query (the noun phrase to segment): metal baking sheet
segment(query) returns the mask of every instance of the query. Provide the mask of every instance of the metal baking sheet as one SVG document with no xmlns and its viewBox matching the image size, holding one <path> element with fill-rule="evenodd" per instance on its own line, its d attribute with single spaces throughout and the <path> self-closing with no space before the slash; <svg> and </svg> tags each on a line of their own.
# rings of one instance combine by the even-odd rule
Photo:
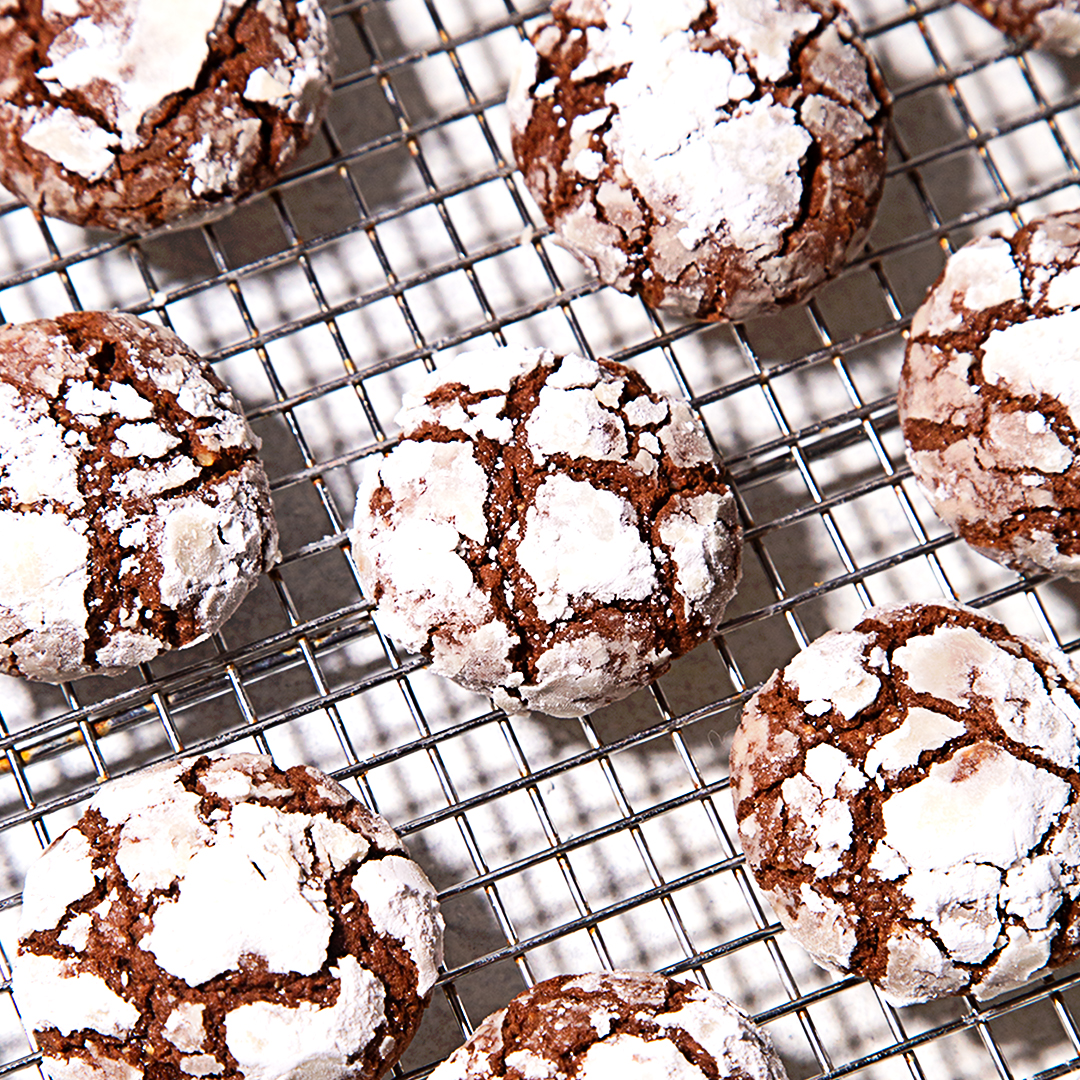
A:
<svg viewBox="0 0 1080 1080">
<path fill-rule="evenodd" d="M 973 235 L 1014 228 L 1045 211 L 1080 206 L 1080 63 L 1015 48 L 968 9 L 951 3 L 859 0 L 852 6 L 896 98 L 886 198 L 866 251 L 809 305 L 747 325 L 707 326 L 670 319 L 595 283 L 552 239 L 511 164 L 505 94 L 520 40 L 543 10 L 504 0 L 328 0 L 339 55 L 334 100 L 320 135 L 282 184 L 208 227 L 132 240 L 40 219 L 11 201 L 0 206 L 0 316 L 12 322 L 82 308 L 120 308 L 170 326 L 210 359 L 238 393 L 264 446 L 285 557 L 216 638 L 120 678 L 50 688 L 0 676 L 0 964 L 5 977 L 16 942 L 22 874 L 44 844 L 73 822 L 99 782 L 177 753 L 266 750 L 284 767 L 302 761 L 329 771 L 392 821 L 442 893 L 447 926 L 446 968 L 428 1015 L 398 1071 L 419 1078 L 515 992 L 550 974 L 613 967 L 654 969 L 696 979 L 740 1001 L 773 1035 L 792 1077 L 971 1079 L 1080 1076 L 1080 966 L 985 1004 L 964 998 L 895 1011 L 862 982 L 826 975 L 782 932 L 746 874 L 735 838 L 726 755 L 742 701 L 778 666 L 825 629 L 852 625 L 867 604 L 947 595 L 984 607 L 1013 628 L 1075 651 L 1080 643 L 1080 593 L 1065 581 L 1021 578 L 972 553 L 943 529 L 911 481 L 903 457 L 894 401 L 908 320 L 949 253 Z M 359 589 L 345 534 L 364 461 L 394 437 L 399 397 L 433 365 L 475 343 L 506 342 L 617 357 L 694 405 L 730 464 L 748 535 L 744 579 L 718 638 L 684 658 L 654 687 L 580 721 L 505 716 L 430 672 L 379 633 Z M 34 1077 L 38 1062 L 6 980 L 0 986 L 0 1074 Z"/>
</svg>

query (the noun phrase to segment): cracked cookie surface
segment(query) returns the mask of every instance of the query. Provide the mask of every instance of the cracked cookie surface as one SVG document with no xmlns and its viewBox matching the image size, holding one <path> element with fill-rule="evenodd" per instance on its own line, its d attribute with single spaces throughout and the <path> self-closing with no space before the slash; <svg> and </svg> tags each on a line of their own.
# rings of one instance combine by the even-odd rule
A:
<svg viewBox="0 0 1080 1080">
<path fill-rule="evenodd" d="M 242 754 L 155 765 L 102 787 L 79 822 L 55 841 L 27 873 L 13 991 L 25 1023 L 33 1029 L 52 1080 L 184 1080 L 189 1077 L 262 1080 L 301 1076 L 378 1078 L 395 1063 L 415 1033 L 441 963 L 442 921 L 431 885 L 385 821 L 362 806 L 340 785 L 306 765 L 279 771 L 266 756 Z"/>
<path fill-rule="evenodd" d="M 559 240 L 606 283 L 642 296 L 649 304 L 711 321 L 752 318 L 798 302 L 838 271 L 868 233 L 883 187 L 889 98 L 875 64 L 847 16 L 827 0 L 688 0 L 555 0 L 550 19 L 535 31 L 511 86 L 509 105 L 515 156 L 526 183 Z"/>
<path fill-rule="evenodd" d="M 870 609 L 852 631 L 827 632 L 771 678 L 746 706 L 731 752 L 732 784 L 740 837 L 750 868 L 783 924 L 820 965 L 869 978 L 897 1005 L 968 992 L 986 999 L 1080 955 L 1080 693 L 1074 670 L 1065 654 L 1011 634 L 1002 624 L 960 604 L 924 603 Z"/>
<path fill-rule="evenodd" d="M 734 591 L 740 571 L 741 541 L 733 492 L 700 423 L 684 402 L 651 391 L 639 374 L 620 364 L 535 349 L 503 348 L 464 354 L 443 365 L 402 402 L 402 439 L 389 455 L 370 464 L 360 485 L 351 540 L 365 592 L 378 603 L 379 625 L 404 646 L 431 655 L 434 670 L 484 694 L 509 713 L 534 709 L 558 716 L 578 716 L 625 696 L 665 672 L 672 661 L 712 633 Z"/>
<path fill-rule="evenodd" d="M 27 204 L 44 213 L 81 225 L 141 232 L 163 225 L 195 222 L 272 183 L 306 145 L 325 110 L 330 91 L 331 55 L 328 24 L 317 0 L 0 0 L 0 80 L 5 88 L 0 107 L 0 181 Z"/>
<path fill-rule="evenodd" d="M 604 972 L 559 976 L 541 982 L 520 994 L 478 1026 L 469 1040 L 432 1073 L 431 1080 L 488 1080 L 499 1076 L 511 1080 L 535 1080 L 539 1078 L 647 1080 L 658 1077 L 683 1080 L 786 1080 L 786 1073 L 768 1037 L 725 997 L 692 983 L 644 972 Z"/>
<path fill-rule="evenodd" d="M 1032 221 L 1010 239 L 994 234 L 972 241 L 954 253 L 913 319 L 897 396 L 908 461 L 936 513 L 961 537 L 986 556 L 1020 571 L 1048 571 L 1080 577 L 1080 213 L 1061 213 Z"/>
<path fill-rule="evenodd" d="M 258 443 L 233 396 L 205 363 L 173 333 L 121 313 L 84 312 L 0 328 L 0 671 L 50 682 L 125 671 L 165 651 L 192 644 L 218 629 L 277 557 L 277 536 L 264 469 L 257 456 Z"/>
</svg>

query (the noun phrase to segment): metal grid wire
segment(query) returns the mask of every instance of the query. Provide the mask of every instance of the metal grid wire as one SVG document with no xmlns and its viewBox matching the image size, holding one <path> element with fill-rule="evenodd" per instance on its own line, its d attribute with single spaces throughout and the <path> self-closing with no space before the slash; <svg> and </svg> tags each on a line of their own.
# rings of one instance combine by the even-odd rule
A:
<svg viewBox="0 0 1080 1080">
<path fill-rule="evenodd" d="M 422 1076 L 484 1017 L 526 985 L 555 973 L 612 967 L 653 969 L 694 978 L 742 1002 L 774 1036 L 792 1077 L 1049 1078 L 1080 1072 L 1080 966 L 988 1004 L 962 999 L 895 1011 L 860 981 L 827 977 L 781 931 L 742 866 L 727 788 L 727 750 L 741 704 L 769 673 L 826 628 L 852 625 L 866 604 L 947 595 L 985 607 L 1014 628 L 1074 650 L 1080 645 L 1080 593 L 1066 582 L 1020 578 L 973 554 L 944 530 L 913 486 L 903 460 L 893 397 L 909 318 L 951 251 L 972 236 L 1079 203 L 1080 64 L 1018 50 L 966 9 L 945 3 L 862 0 L 853 8 L 895 94 L 894 138 L 885 200 L 867 251 L 810 305 L 771 319 L 724 328 L 671 321 L 594 282 L 556 246 L 514 172 L 508 150 L 505 93 L 519 41 L 542 10 L 506 0 L 353 0 L 328 6 L 337 39 L 338 71 L 329 119 L 296 170 L 276 188 L 204 228 L 128 241 L 37 218 L 14 203 L 0 207 L 0 315 L 13 321 L 80 308 L 122 308 L 171 327 L 217 364 L 263 439 L 285 557 L 215 639 L 119 678 L 51 688 L 0 677 L 0 960 L 5 978 L 16 938 L 21 877 L 42 846 L 76 819 L 98 782 L 174 754 L 230 749 L 270 751 L 282 767 L 304 761 L 332 773 L 393 822 L 441 892 L 447 924 L 446 970 L 421 1030 L 397 1071 Z M 393 439 L 399 397 L 445 355 L 491 340 L 621 358 L 698 409 L 736 480 L 747 536 L 746 575 L 718 638 L 682 660 L 654 687 L 579 722 L 505 717 L 396 650 L 372 622 L 344 534 L 363 463 Z M 37 1061 L 6 980 L 0 988 L 0 1074 L 34 1075 Z"/>
</svg>

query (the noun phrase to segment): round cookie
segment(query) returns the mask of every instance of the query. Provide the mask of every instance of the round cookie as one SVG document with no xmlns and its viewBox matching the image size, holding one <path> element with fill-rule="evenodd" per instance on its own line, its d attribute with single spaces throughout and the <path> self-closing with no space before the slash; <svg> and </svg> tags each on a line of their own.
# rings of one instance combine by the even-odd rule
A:
<svg viewBox="0 0 1080 1080">
<path fill-rule="evenodd" d="M 329 100 L 331 60 L 328 23 L 316 0 L 31 0 L 0 2 L 0 77 L 6 90 L 0 103 L 0 182 L 35 210 L 81 225 L 140 232 L 171 223 L 189 224 L 274 181 L 309 140 Z"/>
<path fill-rule="evenodd" d="M 606 283 L 639 295 L 649 304 L 708 320 L 747 319 L 798 302 L 839 271 L 868 233 L 883 189 L 889 97 L 876 66 L 846 14 L 829 0 L 693 0 L 679 5 L 660 0 L 555 0 L 548 20 L 536 30 L 511 86 L 509 102 L 513 149 L 527 186 L 559 240 Z"/>
<path fill-rule="evenodd" d="M 622 1080 L 786 1080 L 786 1072 L 769 1039 L 734 1003 L 695 984 L 649 973 L 614 972 L 559 976 L 538 983 L 482 1022 L 467 1042 L 431 1073 L 431 1080 L 527 1080 L 539 1077 L 557 1077 L 564 1080 L 619 1076 Z"/>
<path fill-rule="evenodd" d="M 1080 4 L 1075 0 L 962 0 L 965 4 L 993 24 L 996 28 L 1016 41 L 1038 48 L 1044 47 L 1059 53 L 1072 56 L 1080 53 Z"/>
<path fill-rule="evenodd" d="M 163 763 L 103 786 L 79 822 L 52 844 L 26 874 L 19 950 L 14 962 L 13 991 L 25 1024 L 35 1032 L 46 1072 L 55 1080 L 136 1080 L 140 1077 L 275 1080 L 305 1076 L 329 1080 L 360 1076 L 376 1080 L 398 1060 L 417 1028 L 441 962 L 442 921 L 431 885 L 384 820 L 363 807 L 335 782 L 305 765 L 280 771 L 264 755 L 238 755 Z"/>
<path fill-rule="evenodd" d="M 265 473 L 257 455 L 259 443 L 231 394 L 206 364 L 173 333 L 122 313 L 89 312 L 0 327 L 0 671 L 50 682 L 125 671 L 169 649 L 185 647 L 216 631 L 277 557 L 277 536 Z"/>
<path fill-rule="evenodd" d="M 577 716 L 622 698 L 666 671 L 671 661 L 713 633 L 740 575 L 741 539 L 734 497 L 704 430 L 685 403 L 651 391 L 640 376 L 622 364 L 535 349 L 504 348 L 463 354 L 432 373 L 418 391 L 406 396 L 399 417 L 403 436 L 390 455 L 371 461 L 358 491 L 352 543 L 364 592 L 378 603 L 379 625 L 406 648 L 430 655 L 434 670 L 484 694 L 509 713 L 536 710 L 557 716 Z"/>
<path fill-rule="evenodd" d="M 1000 623 L 959 604 L 923 603 L 870 609 L 852 631 L 827 632 L 770 679 L 746 706 L 731 752 L 731 777 L 739 831 L 747 862 L 782 923 L 817 962 L 829 969 L 868 977 L 896 1005 L 963 993 L 988 998 L 1080 956 L 1080 694 L 1075 672 L 1065 654 L 1012 634 Z"/>
<path fill-rule="evenodd" d="M 1009 239 L 993 234 L 972 241 L 954 253 L 913 320 L 899 386 L 898 404 L 909 464 L 936 513 L 958 534 L 985 556 L 1021 571 L 1049 571 L 1080 577 L 1080 213 L 1063 213 L 1030 222 Z"/>
</svg>

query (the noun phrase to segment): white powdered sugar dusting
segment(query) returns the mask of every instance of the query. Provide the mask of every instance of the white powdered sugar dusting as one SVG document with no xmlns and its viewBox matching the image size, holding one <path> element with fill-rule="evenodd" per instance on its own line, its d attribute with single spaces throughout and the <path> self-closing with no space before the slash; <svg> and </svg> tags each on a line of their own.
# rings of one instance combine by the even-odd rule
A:
<svg viewBox="0 0 1080 1080">
<path fill-rule="evenodd" d="M 865 660 L 865 650 L 871 639 L 867 636 L 837 631 L 819 639 L 813 652 L 805 650 L 794 658 L 785 670 L 785 677 L 795 686 L 810 715 L 820 715 L 834 708 L 844 716 L 850 718 L 873 702 L 880 688 L 880 680 Z"/>
<path fill-rule="evenodd" d="M 1074 672 L 1066 656 L 1009 634 L 1000 624 L 958 604 L 910 604 L 874 609 L 852 632 L 829 632 L 813 643 L 749 702 L 732 748 L 732 783 L 744 852 L 785 925 L 818 962 L 834 970 L 869 973 L 848 963 L 859 941 L 877 965 L 871 974 L 889 1000 L 901 1005 L 968 990 L 981 999 L 1019 985 L 1049 962 L 1051 940 L 1073 932 L 1071 903 L 1080 897 L 1080 825 L 1074 769 L 1080 750 L 1080 712 Z M 858 686 L 860 669 L 878 690 L 834 723 L 832 710 L 817 707 L 829 686 Z M 770 874 L 777 865 L 803 868 L 790 882 Z M 792 707 L 788 687 L 798 688 L 799 706 Z"/>
<path fill-rule="evenodd" d="M 678 588 L 693 601 L 704 601 L 711 591 L 717 570 L 731 555 L 731 542 L 716 526 L 722 520 L 723 507 L 720 495 L 708 494 L 678 501 L 677 506 L 687 511 L 672 514 L 664 520 L 659 529 L 660 539 L 670 548 L 676 568 Z"/>
<path fill-rule="evenodd" d="M 995 664 L 1008 663 L 1012 658 L 992 642 L 975 630 L 965 627 L 944 626 L 935 629 L 931 634 L 912 637 L 893 654 L 893 663 L 906 672 L 908 684 L 918 693 L 926 693 L 955 705 L 968 705 L 974 679 L 992 669 Z"/>
<path fill-rule="evenodd" d="M 641 600 L 652 592 L 657 580 L 650 550 L 641 537 L 637 517 L 632 504 L 613 493 L 559 474 L 543 481 L 525 518 L 525 535 L 517 551 L 518 563 L 536 586 L 535 604 L 542 619 L 552 621 L 569 617 L 575 598 L 586 592 L 602 601 L 617 599 Z"/>
<path fill-rule="evenodd" d="M 1080 306 L 1080 267 L 1074 266 L 1059 272 L 1051 278 L 1046 289 L 1046 299 L 1049 306 L 1056 310 L 1070 309 Z"/>
<path fill-rule="evenodd" d="M 158 905 L 152 931 L 142 939 L 140 946 L 153 954 L 161 968 L 195 986 L 239 966 L 241 956 L 252 954 L 262 957 L 271 972 L 313 974 L 324 962 L 332 924 L 323 898 L 303 881 L 310 868 L 295 862 L 308 822 L 303 815 L 281 813 L 264 807 L 243 803 L 234 807 L 228 821 L 216 825 L 213 846 L 201 849 L 190 857 L 181 876 L 177 876 L 178 897 Z M 223 891 L 236 903 L 222 909 L 221 898 Z M 251 911 L 261 912 L 260 919 L 251 919 Z"/>
<path fill-rule="evenodd" d="M 1033 220 L 1008 239 L 996 234 L 970 242 L 950 257 L 943 276 L 916 313 L 902 371 L 898 399 L 906 453 L 918 483 L 941 519 L 982 554 L 1016 570 L 1080 576 L 1070 511 L 1077 502 L 1080 483 L 1080 352 L 1080 214 L 1065 212 Z"/>
<path fill-rule="evenodd" d="M 74 313 L 57 319 L 5 326 L 0 339 L 0 491 L 0 655 L 5 670 L 53 683 L 97 672 L 113 675 L 215 630 L 235 610 L 264 568 L 278 556 L 265 472 L 255 456 L 259 444 L 233 399 L 191 350 L 170 332 L 121 313 Z M 189 617 L 189 630 L 151 622 L 156 609 Z M 240 451 L 227 468 L 213 468 L 227 446 Z M 102 589 L 96 575 L 118 571 L 114 588 Z M 189 412 L 168 398 L 175 393 L 192 406 Z M 105 355 L 104 374 L 94 362 Z M 103 593 L 110 606 L 93 601 Z"/>
<path fill-rule="evenodd" d="M 841 855 L 851 847 L 854 823 L 846 797 L 866 786 L 866 779 L 841 750 L 822 744 L 807 752 L 803 773 L 785 780 L 781 788 L 784 801 L 797 812 L 799 821 L 805 826 L 809 841 L 802 860 L 813 868 L 817 877 L 827 877 L 841 868 Z"/>
<path fill-rule="evenodd" d="M 464 352 L 442 362 L 437 370 L 430 372 L 416 389 L 403 395 L 401 411 L 395 419 L 407 433 L 415 426 L 414 416 L 426 417 L 427 398 L 440 386 L 461 383 L 470 393 L 505 396 L 515 378 L 539 364 L 550 365 L 555 357 L 550 351 L 509 346 L 499 352 L 500 360 L 499 365 L 492 365 L 490 351 L 478 350 Z"/>
<path fill-rule="evenodd" d="M 104 16 L 79 18 L 52 41 L 47 56 L 48 66 L 38 71 L 38 77 L 57 94 L 83 89 L 96 80 L 106 80 L 116 88 L 108 118 L 111 127 L 119 133 L 119 147 L 128 151 L 139 144 L 139 124 L 146 112 L 165 96 L 193 86 L 208 54 L 207 38 L 222 17 L 238 4 L 233 0 L 223 4 L 221 0 L 136 0 L 121 7 L 106 7 Z"/>
<path fill-rule="evenodd" d="M 903 722 L 899 727 L 876 740 L 867 754 L 865 767 L 868 775 L 872 775 L 881 770 L 894 772 L 917 763 L 923 750 L 936 749 L 967 731 L 963 724 L 937 712 L 919 707 L 909 708 Z"/>
<path fill-rule="evenodd" d="M 1005 869 L 1027 855 L 1070 801 L 1071 786 L 1058 777 L 989 744 L 979 743 L 961 750 L 946 761 L 933 764 L 924 780 L 889 797 L 882 807 L 886 841 L 913 867 L 939 871 L 956 864 L 984 862 Z"/>
<path fill-rule="evenodd" d="M 163 1027 L 163 1034 L 177 1049 L 187 1052 L 194 1052 L 202 1047 L 206 1034 L 203 1020 L 204 1004 L 181 1003 L 170 1013 Z"/>
<path fill-rule="evenodd" d="M 350 1057 L 356 1046 L 367 1044 L 384 1018 L 385 991 L 381 981 L 346 955 L 332 971 L 340 985 L 337 1001 L 331 1006 L 321 1007 L 311 1002 L 302 1002 L 293 1007 L 262 1001 L 245 1004 L 227 1013 L 225 1018 L 226 1044 L 248 1080 L 272 1080 L 279 1077 L 342 1077 L 351 1074 Z"/>
<path fill-rule="evenodd" d="M 14 968 L 12 983 L 23 1022 L 31 1028 L 53 1027 L 65 1036 L 86 1028 L 114 1038 L 121 1038 L 129 1034 L 139 1018 L 139 1010 L 117 994 L 97 975 L 78 971 L 71 960 L 25 953 Z"/>
<path fill-rule="evenodd" d="M 33 401 L 24 406 L 18 391 L 12 386 L 0 383 L 0 466 L 3 470 L 6 484 L 18 492 L 23 503 L 30 504 L 43 500 L 55 501 L 76 510 L 85 504 L 78 487 L 76 473 L 77 454 L 67 441 L 64 427 L 49 416 L 45 401 Z"/>
<path fill-rule="evenodd" d="M 549 383 L 541 389 L 538 405 L 526 426 L 529 445 L 541 457 L 562 453 L 602 460 L 620 461 L 627 455 L 627 441 L 621 418 L 616 413 L 604 408 L 591 388 L 561 389 Z"/>
<path fill-rule="evenodd" d="M 362 808 L 341 787 L 306 766 L 281 773 L 266 756 L 237 754 L 222 758 L 164 762 L 102 787 L 82 819 L 47 851 L 27 875 L 24 922 L 14 976 L 23 1017 L 36 1031 L 89 1032 L 121 1040 L 139 1025 L 142 1062 L 171 1063 L 189 1076 L 215 1076 L 227 1069 L 214 1050 L 223 1039 L 246 1076 L 277 1080 L 300 1076 L 344 1080 L 368 1049 L 389 1069 L 411 1039 L 442 962 L 442 920 L 434 890 L 387 823 Z M 90 1036 L 57 1060 L 60 1072 L 95 1068 L 110 1076 L 115 1058 L 130 1063 L 131 1055 Z M 137 965 L 119 951 L 117 927 L 136 926 Z M 387 1003 L 393 995 L 399 1027 L 387 1031 Z M 102 899 L 88 910 L 84 897 L 94 889 Z M 42 933 L 56 929 L 56 946 Z"/>
<path fill-rule="evenodd" d="M 717 18 L 713 29 L 717 35 L 730 38 L 743 44 L 759 79 L 778 82 L 788 74 L 792 44 L 798 36 L 806 36 L 818 26 L 822 18 L 816 12 L 807 10 L 792 10 L 781 5 L 769 11 L 768 18 L 763 18 L 763 7 L 759 0 L 732 0 L 717 7 Z"/>
<path fill-rule="evenodd" d="M 437 917 L 438 907 L 434 890 L 428 880 L 412 860 L 397 856 L 387 856 L 382 859 L 365 863 L 358 870 L 353 880 L 352 889 L 365 903 L 376 930 L 402 941 L 417 967 L 417 994 L 425 996 L 435 983 L 439 958 L 435 929 L 441 925 Z M 429 914 L 427 919 L 417 919 L 417 909 L 424 909 Z"/>
<path fill-rule="evenodd" d="M 942 281 L 933 291 L 928 302 L 919 309 L 913 321 L 912 335 L 941 333 L 959 328 L 963 319 L 962 311 L 953 306 L 978 311 L 1018 298 L 1022 295 L 1021 279 L 1008 242 L 1000 238 L 987 237 L 977 239 L 959 250 L 949 259 Z"/>
<path fill-rule="evenodd" d="M 41 112 L 28 126 L 22 138 L 26 145 L 50 157 L 68 170 L 78 174 L 89 180 L 97 180 L 111 168 L 116 160 L 117 138 L 89 118 L 62 107 L 56 107 L 50 112 Z"/>
<path fill-rule="evenodd" d="M 468 442 L 432 443 L 411 441 L 400 444 L 399 451 L 383 460 L 378 471 L 382 481 L 404 513 L 446 524 L 462 536 L 480 542 L 485 540 L 487 531 L 482 509 L 487 490 L 487 479 Z"/>
<path fill-rule="evenodd" d="M 10 648 L 21 658 L 20 667 L 31 677 L 49 673 L 51 652 L 58 651 L 65 660 L 78 660 L 86 637 L 86 593 L 89 577 L 86 564 L 89 548 L 87 523 L 73 520 L 63 513 L 0 510 L 0 610 L 22 632 Z"/>
<path fill-rule="evenodd" d="M 608 971 L 550 978 L 517 995 L 506 1007 L 488 1016 L 465 1044 L 432 1072 L 432 1080 L 483 1080 L 494 1075 L 514 1075 L 526 1080 L 617 1080 L 628 1077 L 663 1077 L 672 1080 L 701 1080 L 705 1077 L 738 1077 L 742 1080 L 782 1080 L 786 1074 L 769 1038 L 737 1006 L 723 996 L 690 983 L 639 971 Z"/>
<path fill-rule="evenodd" d="M 648 1040 L 628 1034 L 617 1034 L 609 1039 L 593 1044 L 582 1057 L 575 1075 L 580 1080 L 613 1080 L 635 1074 L 660 1076 L 674 1080 L 694 1080 L 707 1074 L 690 1062 L 673 1042 L 666 1040 Z"/>
<path fill-rule="evenodd" d="M 1017 395 L 1046 395 L 1059 401 L 1067 408 L 1075 426 L 1080 427 L 1080 310 L 1072 310 L 991 331 L 983 345 L 982 372 L 988 382 L 995 384 L 1005 383 Z M 1031 363 L 1032 356 L 1041 358 L 1039 363 Z"/>
<path fill-rule="evenodd" d="M 23 889 L 20 934 L 52 928 L 59 922 L 68 906 L 83 897 L 95 887 L 96 881 L 92 866 L 92 854 L 89 842 L 84 835 L 76 831 L 66 832 L 49 846 L 40 858 L 48 869 L 32 878 Z"/>
<path fill-rule="evenodd" d="M 331 50 L 327 20 L 317 0 L 301 0 L 287 5 L 275 0 L 129 0 L 123 3 L 46 3 L 42 5 L 43 29 L 31 24 L 14 28 L 6 73 L 9 90 L 0 118 L 16 151 L 0 165 L 5 184 L 37 209 L 80 225 L 144 232 L 161 225 L 191 224 L 223 211 L 229 202 L 271 182 L 307 142 L 324 110 L 330 91 Z M 26 49 L 33 31 L 47 49 Z"/>
<path fill-rule="evenodd" d="M 557 0 L 513 79 L 509 102 L 515 153 L 529 188 L 554 226 L 557 238 L 608 284 L 643 297 L 649 304 L 708 319 L 737 319 L 773 311 L 809 293 L 841 266 L 845 253 L 865 238 L 884 181 L 884 118 L 889 102 L 872 60 L 843 12 L 800 0 L 586 0 Z M 567 139 L 552 136 L 564 127 Z"/>
<path fill-rule="evenodd" d="M 539 349 L 509 348 L 463 354 L 440 367 L 405 397 L 399 419 L 404 435 L 390 454 L 370 463 L 359 486 L 351 539 L 362 586 L 376 602 L 380 626 L 406 647 L 430 653 L 434 670 L 490 697 L 510 713 L 532 708 L 558 715 L 578 715 L 624 696 L 659 672 L 688 645 L 671 645 L 691 626 L 715 626 L 734 587 L 742 544 L 733 501 L 701 424 L 684 403 L 653 394 L 629 367 Z M 674 621 L 665 631 L 656 619 Z M 675 626 L 676 610 L 687 622 Z"/>
<path fill-rule="evenodd" d="M 682 225 L 678 238 L 688 251 L 724 223 L 734 244 L 765 256 L 777 250 L 784 229 L 795 218 L 802 192 L 798 164 L 812 141 L 791 110 L 775 103 L 770 96 L 740 107 L 756 88 L 746 71 L 738 71 L 723 53 L 697 51 L 690 24 L 707 6 L 701 3 L 659 5 L 641 0 L 616 0 L 608 6 L 604 31 L 591 26 L 588 32 L 593 61 L 575 72 L 576 78 L 628 64 L 627 74 L 606 90 L 606 100 L 617 108 L 607 137 L 627 176 L 649 204 L 668 207 Z M 788 15 L 756 0 L 744 0 L 729 12 L 725 4 L 719 8 L 717 33 L 741 42 L 761 78 L 774 81 L 787 73 L 790 44 L 796 33 L 810 31 L 821 18 L 810 11 Z"/>
</svg>

